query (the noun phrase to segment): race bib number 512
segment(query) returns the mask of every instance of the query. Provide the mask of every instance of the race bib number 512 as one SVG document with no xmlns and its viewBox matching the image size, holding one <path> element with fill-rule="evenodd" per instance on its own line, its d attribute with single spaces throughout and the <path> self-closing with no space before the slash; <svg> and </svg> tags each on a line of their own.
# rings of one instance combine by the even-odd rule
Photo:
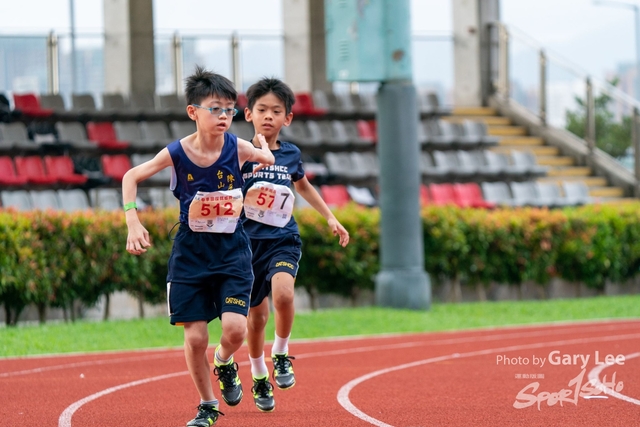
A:
<svg viewBox="0 0 640 427">
<path fill-rule="evenodd" d="M 277 184 L 260 181 L 255 183 L 247 192 L 244 203 L 245 215 L 249 219 L 272 226 L 281 228 L 287 225 L 290 220 L 293 210 L 295 197 L 289 187 Z"/>
<path fill-rule="evenodd" d="M 211 192 L 206 192 L 198 191 L 191 202 L 189 210 L 189 227 L 196 232 L 227 233 L 232 233 L 235 231 L 243 205 L 243 196 L 240 188 L 232 190 Z"/>
</svg>

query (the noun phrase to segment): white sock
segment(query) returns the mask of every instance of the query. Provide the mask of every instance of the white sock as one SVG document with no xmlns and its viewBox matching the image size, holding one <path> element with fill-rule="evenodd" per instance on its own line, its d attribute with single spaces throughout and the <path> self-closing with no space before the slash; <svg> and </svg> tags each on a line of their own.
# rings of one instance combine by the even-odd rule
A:
<svg viewBox="0 0 640 427">
<path fill-rule="evenodd" d="M 221 358 L 218 351 L 219 349 L 220 348 L 216 348 L 216 350 L 214 354 L 215 364 L 218 365 L 225 365 L 230 363 L 230 362 L 233 358 L 233 356 L 226 360 Z"/>
<path fill-rule="evenodd" d="M 285 338 L 282 338 L 275 334 L 275 339 L 271 351 L 272 355 L 275 354 L 284 354 L 288 353 L 288 344 L 290 336 L 290 335 Z"/>
<path fill-rule="evenodd" d="M 251 370 L 253 378 L 262 378 L 270 376 L 268 370 L 264 357 L 264 352 L 260 357 L 256 358 L 249 357 L 251 365 Z"/>
<path fill-rule="evenodd" d="M 213 406 L 216 408 L 220 407 L 219 406 L 219 401 L 216 399 L 215 399 L 211 401 L 205 401 L 201 399 L 200 404 L 204 404 Z"/>
</svg>

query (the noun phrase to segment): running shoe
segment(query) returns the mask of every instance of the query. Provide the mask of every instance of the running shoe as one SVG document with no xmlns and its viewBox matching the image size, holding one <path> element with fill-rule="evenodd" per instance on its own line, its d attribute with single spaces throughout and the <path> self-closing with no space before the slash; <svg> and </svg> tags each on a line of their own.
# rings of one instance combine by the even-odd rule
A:
<svg viewBox="0 0 640 427">
<path fill-rule="evenodd" d="M 258 409 L 263 412 L 269 412 L 273 411 L 275 407 L 275 403 L 273 395 L 273 388 L 272 384 L 268 380 L 268 376 L 261 379 L 253 378 L 253 384 L 252 391 L 254 399 L 255 404 Z"/>
<path fill-rule="evenodd" d="M 275 354 L 271 356 L 274 365 L 273 378 L 278 388 L 283 389 L 287 389 L 293 387 L 296 383 L 291 361 L 291 360 L 296 358 L 287 354 Z"/>
<path fill-rule="evenodd" d="M 212 405 L 204 404 L 200 404 L 197 408 L 198 412 L 195 418 L 186 424 L 187 427 L 209 427 L 213 426 L 216 422 L 219 416 L 220 415 L 225 415 L 219 411 L 218 408 Z"/>
</svg>

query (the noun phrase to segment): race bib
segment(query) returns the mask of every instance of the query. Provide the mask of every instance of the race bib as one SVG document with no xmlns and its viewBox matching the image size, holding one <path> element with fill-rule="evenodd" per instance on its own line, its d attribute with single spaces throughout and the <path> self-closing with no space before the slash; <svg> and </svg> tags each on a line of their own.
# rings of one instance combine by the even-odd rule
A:
<svg viewBox="0 0 640 427">
<path fill-rule="evenodd" d="M 289 187 L 282 185 L 261 181 L 253 184 L 246 194 L 244 203 L 245 215 L 249 219 L 272 226 L 282 228 L 289 222 L 293 211 L 295 197 Z"/>
<path fill-rule="evenodd" d="M 226 233 L 233 233 L 236 228 L 243 205 L 243 198 L 241 188 L 231 190 L 211 192 L 206 192 L 198 191 L 191 203 L 189 209 L 189 226 L 192 231 L 197 232 Z"/>
</svg>

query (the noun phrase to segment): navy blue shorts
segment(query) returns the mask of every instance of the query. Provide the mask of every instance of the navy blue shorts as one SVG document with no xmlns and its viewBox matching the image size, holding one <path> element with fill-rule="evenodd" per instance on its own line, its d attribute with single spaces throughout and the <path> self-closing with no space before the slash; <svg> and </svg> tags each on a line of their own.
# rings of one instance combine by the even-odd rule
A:
<svg viewBox="0 0 640 427">
<path fill-rule="evenodd" d="M 251 307 L 259 305 L 268 296 L 272 289 L 271 280 L 274 275 L 279 272 L 285 272 L 291 274 L 295 279 L 299 265 L 298 265 L 301 255 L 302 243 L 298 234 L 289 234 L 275 239 L 251 239 L 253 258 L 252 262 L 255 279 L 253 289 L 251 293 Z"/>
<path fill-rule="evenodd" d="M 253 279 L 251 263 L 252 256 L 249 240 L 240 224 L 235 233 L 204 233 L 191 231 L 188 226 L 181 224 L 174 241 L 171 255 L 168 262 L 167 292 L 168 306 L 172 324 L 177 324 L 196 321 L 211 321 L 226 312 L 234 312 L 246 316 L 248 312 Z"/>
</svg>

